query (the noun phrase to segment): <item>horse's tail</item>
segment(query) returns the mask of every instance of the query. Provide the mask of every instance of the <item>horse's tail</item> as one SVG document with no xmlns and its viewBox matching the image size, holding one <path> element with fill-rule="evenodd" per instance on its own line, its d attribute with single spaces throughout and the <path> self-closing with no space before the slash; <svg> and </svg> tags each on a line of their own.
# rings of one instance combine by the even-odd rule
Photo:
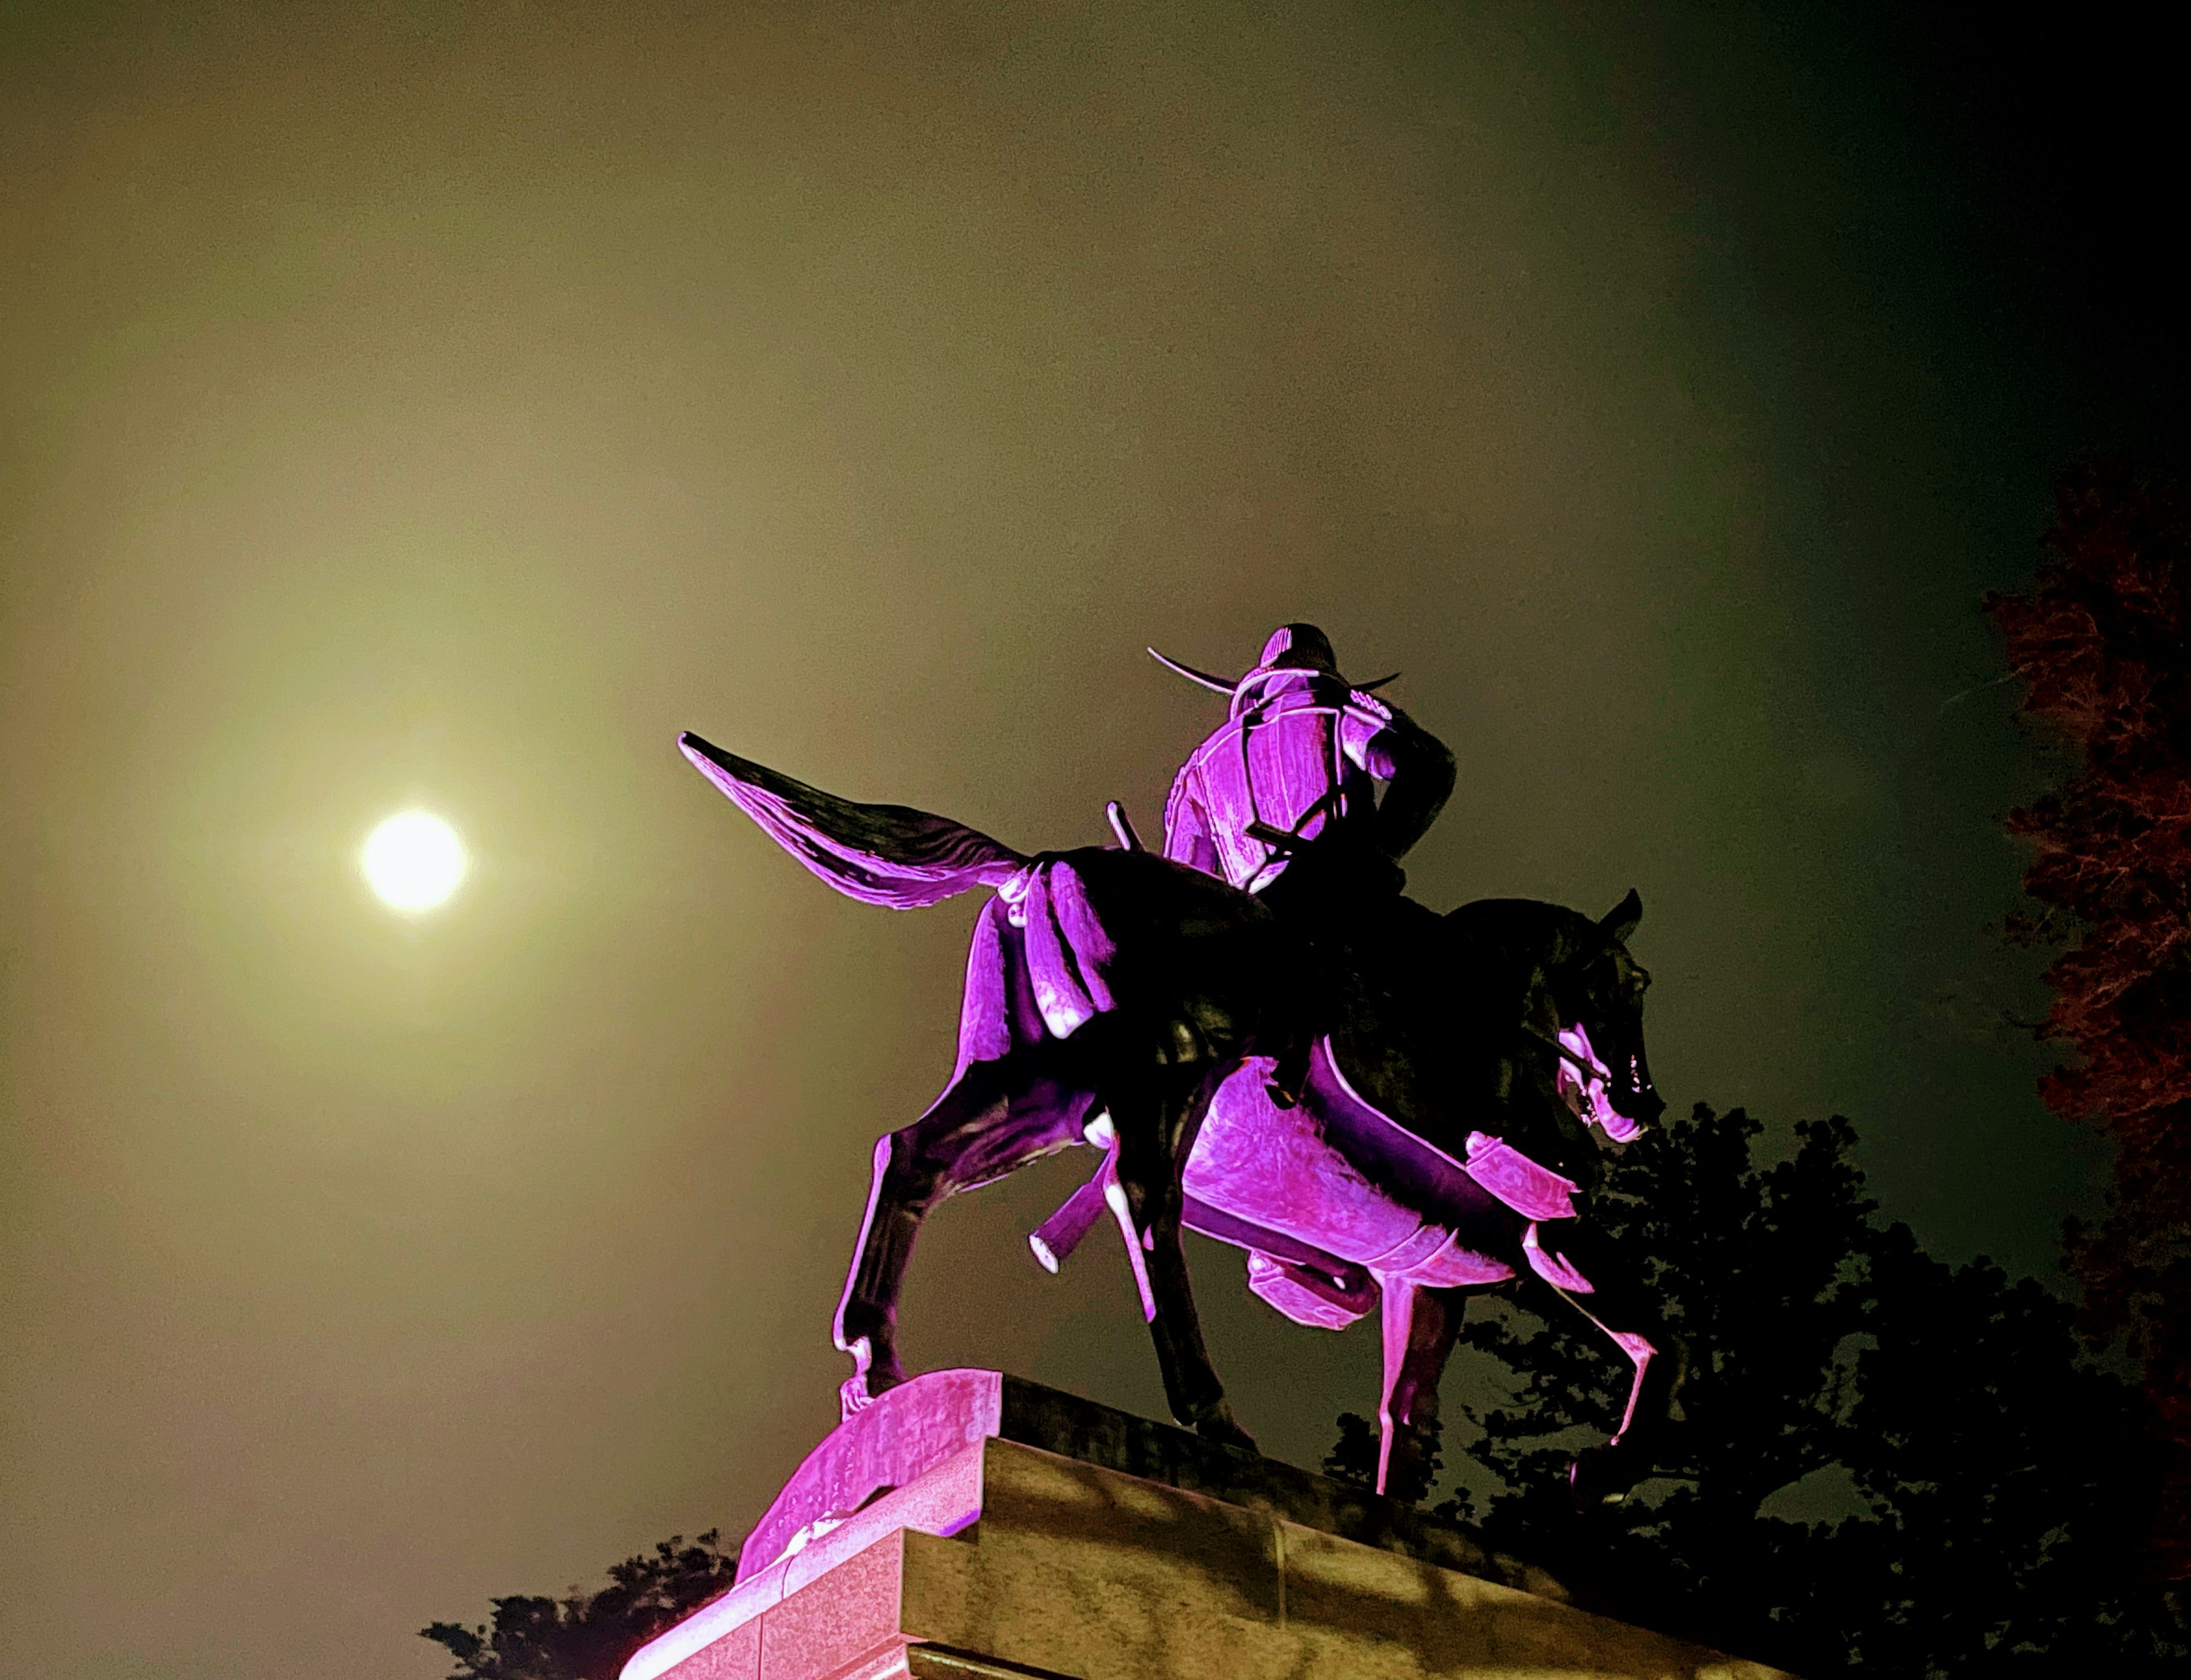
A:
<svg viewBox="0 0 2191 1680">
<path fill-rule="evenodd" d="M 989 837 L 946 818 L 900 806 L 862 804 L 841 799 L 725 751 L 688 732 L 680 736 L 680 749 L 695 767 L 806 868 L 837 890 L 860 901 L 896 908 L 925 907 L 981 886 L 999 886 L 1031 860 Z"/>
</svg>

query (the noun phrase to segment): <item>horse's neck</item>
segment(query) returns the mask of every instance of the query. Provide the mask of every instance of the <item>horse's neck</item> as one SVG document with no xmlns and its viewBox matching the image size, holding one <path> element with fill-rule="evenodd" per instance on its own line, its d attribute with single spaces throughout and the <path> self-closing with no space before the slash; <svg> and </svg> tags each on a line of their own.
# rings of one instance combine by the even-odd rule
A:
<svg viewBox="0 0 2191 1680">
<path fill-rule="evenodd" d="M 1542 901 L 1516 899 L 1477 900 L 1454 911 L 1449 920 L 1465 946 L 1461 960 L 1475 971 L 1472 976 L 1485 1003 L 1521 1022 L 1551 1012 L 1551 977 L 1573 956 L 1576 942 L 1576 922 L 1587 921 L 1579 912 Z"/>
<path fill-rule="evenodd" d="M 1579 911 L 1542 901 L 1517 899 L 1493 899 L 1476 900 L 1452 911 L 1449 919 L 1458 933 L 1472 943 L 1547 968 L 1557 967 L 1571 956 L 1577 942 L 1577 924 L 1588 922 Z"/>
</svg>

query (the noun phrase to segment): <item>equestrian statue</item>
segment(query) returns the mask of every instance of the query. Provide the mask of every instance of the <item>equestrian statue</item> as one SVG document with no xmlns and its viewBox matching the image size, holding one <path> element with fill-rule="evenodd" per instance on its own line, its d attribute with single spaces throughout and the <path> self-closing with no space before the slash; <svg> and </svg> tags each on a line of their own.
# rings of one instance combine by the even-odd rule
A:
<svg viewBox="0 0 2191 1680">
<path fill-rule="evenodd" d="M 1582 1214 L 1602 1134 L 1622 1143 L 1664 1111 L 1649 1079 L 1641 1020 L 1648 976 L 1626 949 L 1642 912 L 1634 891 L 1602 918 L 1528 900 L 1481 900 L 1441 916 L 1407 898 L 1399 860 L 1430 827 L 1454 785 L 1454 759 L 1440 742 L 1374 692 L 1392 678 L 1350 684 L 1320 629 L 1294 623 L 1271 636 L 1253 670 L 1230 682 L 1156 655 L 1167 667 L 1226 697 L 1226 718 L 1189 757 L 1170 790 L 1162 852 L 1147 850 L 1116 801 L 1107 809 L 1117 845 L 1024 854 L 953 820 L 903 807 L 848 803 L 686 734 L 685 756 L 785 849 L 832 887 L 861 901 L 906 909 L 990 888 L 970 943 L 953 1076 L 925 1114 L 877 1142 L 869 1195 L 834 1336 L 855 1367 L 839 1392 L 845 1416 L 902 1381 L 896 1306 L 919 1224 L 936 1203 L 1067 1148 L 1094 1147 L 1097 1171 L 1028 1240 L 1037 1260 L 1055 1272 L 1089 1230 L 1108 1218 L 1123 1237 L 1175 1419 L 1207 1438 L 1251 1450 L 1204 1344 L 1181 1243 L 1187 1228 L 1246 1250 L 1249 1288 L 1298 1323 L 1335 1330 L 1378 1311 L 1384 1340 L 1378 1490 L 1412 1499 L 1426 1490 L 1438 1385 L 1471 1293 L 1509 1286 L 1581 1310 L 1632 1365 L 1629 1401 L 1612 1439 L 1574 1460 L 1568 1480 L 1578 1509 L 1619 1501 L 1647 1476 L 1679 1370 L 1679 1350 L 1636 1285 L 1636 1262 L 1613 1253 Z"/>
</svg>

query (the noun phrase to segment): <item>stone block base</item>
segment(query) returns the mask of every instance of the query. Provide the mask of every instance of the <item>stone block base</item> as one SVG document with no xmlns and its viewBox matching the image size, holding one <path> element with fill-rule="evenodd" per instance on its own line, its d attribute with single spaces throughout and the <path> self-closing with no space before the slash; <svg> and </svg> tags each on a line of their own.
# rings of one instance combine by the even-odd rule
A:
<svg viewBox="0 0 2191 1680">
<path fill-rule="evenodd" d="M 738 1586 L 634 1656 L 623 1680 L 885 1680 L 885 1677 L 1067 1680 L 1518 1680 L 1526 1676 L 1662 1680 L 1773 1680 L 1777 1671 L 1597 1616 L 1564 1602 L 1556 1584 L 1485 1551 L 1468 1536 L 1322 1478 L 1198 1442 L 1191 1436 L 982 1372 L 936 1375 L 987 1380 L 993 1403 L 970 1443 L 925 1435 L 918 1473 L 894 1484 L 859 1485 L 895 1449 L 853 1452 L 852 1509 L 799 1524 L 788 1556 L 748 1558 Z M 1010 1439 L 1013 1389 L 1017 1389 L 1019 1430 L 1087 1450 L 1083 1457 Z M 1170 1476 L 1135 1475 L 1088 1458 L 1133 1459 Z M 848 1486 L 842 1462 L 807 1483 Z M 1192 1484 L 1222 1482 L 1230 1498 Z"/>
</svg>

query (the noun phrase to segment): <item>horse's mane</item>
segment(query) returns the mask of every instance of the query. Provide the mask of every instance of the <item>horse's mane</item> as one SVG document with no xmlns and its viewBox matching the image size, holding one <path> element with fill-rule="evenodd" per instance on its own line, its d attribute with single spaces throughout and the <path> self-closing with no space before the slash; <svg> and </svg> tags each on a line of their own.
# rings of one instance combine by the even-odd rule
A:
<svg viewBox="0 0 2191 1680">
<path fill-rule="evenodd" d="M 1602 950 L 1606 936 L 1596 922 L 1583 912 L 1545 901 L 1511 898 L 1474 900 L 1448 913 L 1447 922 L 1457 936 L 1483 951 L 1549 970 L 1560 968 L 1579 956 Z"/>
</svg>

